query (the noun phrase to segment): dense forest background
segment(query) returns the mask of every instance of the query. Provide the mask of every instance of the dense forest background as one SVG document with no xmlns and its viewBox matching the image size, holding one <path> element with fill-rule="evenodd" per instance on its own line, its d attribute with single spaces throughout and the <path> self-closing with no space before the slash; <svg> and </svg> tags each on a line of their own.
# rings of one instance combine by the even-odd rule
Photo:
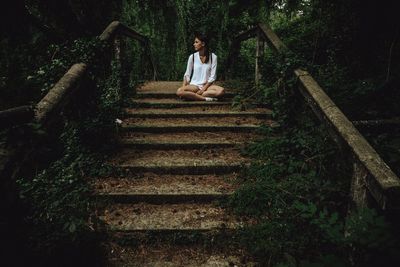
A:
<svg viewBox="0 0 400 267">
<path fill-rule="evenodd" d="M 180 80 L 188 54 L 192 53 L 192 42 L 194 31 L 206 32 L 211 38 L 211 46 L 223 63 L 226 59 L 230 42 L 238 33 L 251 27 L 259 22 L 268 22 L 273 26 L 291 49 L 315 65 L 329 65 L 333 68 L 327 73 L 321 74 L 337 80 L 344 79 L 342 85 L 335 89 L 337 94 L 349 99 L 357 98 L 360 94 L 364 96 L 379 92 L 383 98 L 394 93 L 398 71 L 399 51 L 398 47 L 399 23 L 396 17 L 395 1 L 354 0 L 348 1 L 289 0 L 261 1 L 132 1 L 128 0 L 114 1 L 83 1 L 65 0 L 56 2 L 50 1 L 25 1 L 20 0 L 11 3 L 2 9 L 1 24 L 1 107 L 7 107 L 31 101 L 37 97 L 40 85 L 32 83 L 33 74 L 43 65 L 56 60 L 63 52 L 50 45 L 65 44 L 79 38 L 87 38 L 96 36 L 113 20 L 120 20 L 139 32 L 150 37 L 160 75 L 159 79 Z M 249 42 L 242 53 L 244 62 L 240 72 L 244 78 L 251 77 L 253 49 L 254 43 Z M 224 73 L 224 64 L 220 64 L 219 73 Z"/>
<path fill-rule="evenodd" d="M 234 196 L 230 203 L 238 214 L 275 218 L 270 224 L 246 231 L 242 240 L 254 255 L 277 264 L 285 262 L 288 267 L 294 259 L 316 261 L 315 265 L 303 266 L 325 266 L 333 257 L 345 267 L 349 257 L 345 251 L 355 249 L 359 255 L 353 255 L 357 260 L 367 255 L 360 263 L 376 266 L 383 256 L 390 260 L 396 257 L 396 240 L 388 238 L 399 233 L 387 231 L 388 227 L 375 212 L 365 211 L 362 215 L 370 221 L 358 221 L 354 228 L 363 227 L 368 230 L 357 232 L 353 240 L 343 240 L 337 236 L 343 232 L 337 222 L 345 217 L 347 204 L 348 178 L 344 172 L 336 172 L 343 162 L 332 163 L 340 160 L 326 137 L 326 129 L 316 127 L 311 114 L 299 109 L 300 105 L 289 94 L 286 101 L 275 99 L 286 95 L 273 90 L 285 88 L 282 82 L 293 83 L 287 76 L 296 67 L 305 67 L 351 120 L 372 119 L 397 119 L 400 115 L 400 24 L 396 0 L 223 0 L 219 1 L 197 0 L 117 0 L 113 1 L 73 0 L 46 1 L 32 0 L 16 0 L 4 5 L 0 11 L 0 110 L 38 102 L 72 64 L 98 56 L 90 51 L 96 47 L 96 38 L 112 20 L 118 20 L 140 33 L 149 37 L 160 80 L 182 80 L 188 55 L 193 52 L 192 44 L 194 32 L 203 32 L 211 37 L 211 49 L 219 56 L 218 77 L 223 76 L 230 45 L 235 36 L 261 22 L 270 24 L 291 51 L 284 60 L 276 55 L 267 47 L 261 63 L 262 85 L 257 89 L 254 84 L 254 75 L 256 42 L 253 38 L 242 43 L 236 65 L 231 71 L 230 80 L 245 82 L 241 93 L 235 100 L 238 105 L 245 105 L 247 97 L 252 96 L 268 103 L 274 103 L 273 107 L 282 124 L 297 130 L 280 134 L 287 136 L 280 141 L 269 141 L 251 148 L 248 153 L 259 156 L 268 161 L 273 156 L 291 159 L 289 163 L 285 163 L 290 170 L 268 164 L 268 170 L 255 168 L 246 175 L 264 177 L 262 181 L 247 185 Z M 45 258 L 49 255 L 68 258 L 64 252 L 65 247 L 80 240 L 87 245 L 87 235 L 82 234 L 85 223 L 81 213 L 67 214 L 61 207 L 54 208 L 54 200 L 65 193 L 57 179 L 63 175 L 76 175 L 71 167 L 77 155 L 80 160 L 86 157 L 77 147 L 88 143 L 90 138 L 82 139 L 74 129 L 65 128 L 63 136 L 68 147 L 68 158 L 58 162 L 52 170 L 41 176 L 42 181 L 51 181 L 44 185 L 56 189 L 53 198 L 48 198 L 46 190 L 24 181 L 27 194 L 33 194 L 41 206 L 28 216 L 21 212 L 27 227 L 33 222 L 32 228 L 19 233 L 13 242 L 17 245 L 26 241 L 28 235 L 35 232 L 22 253 L 40 252 L 34 257 Z M 382 132 L 363 133 L 396 173 L 400 176 L 400 136 L 395 128 Z M 133 84 L 144 80 L 142 49 L 136 42 L 128 42 L 129 62 L 132 69 L 130 76 Z M 295 182 L 285 183 L 267 176 L 267 172 L 292 177 Z M 281 192 L 282 188 L 302 195 L 302 204 Z M 286 206 L 281 203 L 266 207 L 259 203 L 269 203 L 282 196 Z M 287 155 L 305 154 L 308 168 L 303 165 L 304 158 L 292 158 Z M 53 211 L 50 218 L 40 217 L 44 208 Z M 77 197 L 75 210 L 82 208 L 82 198 Z M 303 117 L 296 121 L 287 118 L 301 113 Z M 301 219 L 289 220 L 293 215 L 302 213 Z M 116 103 L 107 99 L 104 106 L 109 107 Z M 320 179 L 318 183 L 308 184 L 313 178 Z M 73 193 L 80 196 L 85 190 L 80 189 Z M 107 80 L 104 84 L 111 88 L 112 80 Z M 86 123 L 84 127 L 90 133 L 94 132 Z M 58 254 L 53 254 L 55 246 L 59 246 Z M 261 212 L 270 209 L 268 214 Z"/>
</svg>

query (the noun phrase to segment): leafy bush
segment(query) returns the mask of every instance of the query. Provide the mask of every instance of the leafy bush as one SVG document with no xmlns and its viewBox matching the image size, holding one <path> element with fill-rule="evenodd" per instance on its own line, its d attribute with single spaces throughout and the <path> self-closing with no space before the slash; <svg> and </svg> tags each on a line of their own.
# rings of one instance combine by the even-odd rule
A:
<svg viewBox="0 0 400 267">
<path fill-rule="evenodd" d="M 32 160 L 37 164 L 37 174 L 32 177 L 25 175 L 21 176 L 18 181 L 21 199 L 26 207 L 25 221 L 29 226 L 29 248 L 48 262 L 61 260 L 51 257 L 67 257 L 68 253 L 83 253 L 82 248 L 92 249 L 96 247 L 92 242 L 92 248 L 87 245 L 95 238 L 93 226 L 96 222 L 91 217 L 91 205 L 90 199 L 91 189 L 88 183 L 88 177 L 99 176 L 109 173 L 111 169 L 103 164 L 106 156 L 115 145 L 116 130 L 115 121 L 121 110 L 122 100 L 125 93 L 120 87 L 120 70 L 115 62 L 111 65 L 104 63 L 104 56 L 109 47 L 96 40 L 79 40 L 72 42 L 71 47 L 63 46 L 57 48 L 70 52 L 60 54 L 59 58 L 44 66 L 31 77 L 31 84 L 42 85 L 44 94 L 57 79 L 52 77 L 60 78 L 71 64 L 82 60 L 89 64 L 89 72 L 87 80 L 80 91 L 75 92 L 73 99 L 53 123 L 51 131 L 46 128 L 34 125 L 33 132 L 27 133 L 34 146 L 36 158 Z M 76 258 L 76 262 L 84 258 Z M 49 83 L 47 79 L 55 81 Z M 65 259 L 73 262 L 73 259 Z"/>
</svg>

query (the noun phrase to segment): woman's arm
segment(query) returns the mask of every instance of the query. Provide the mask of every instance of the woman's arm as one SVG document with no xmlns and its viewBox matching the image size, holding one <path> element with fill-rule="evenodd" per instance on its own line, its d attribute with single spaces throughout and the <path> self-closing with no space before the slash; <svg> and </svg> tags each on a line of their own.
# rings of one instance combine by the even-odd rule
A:
<svg viewBox="0 0 400 267">
<path fill-rule="evenodd" d="M 212 61 L 211 72 L 210 76 L 207 81 L 207 82 L 203 87 L 200 93 L 201 94 L 207 90 L 209 86 L 211 86 L 214 82 L 216 80 L 217 62 L 217 56 L 213 54 L 212 55 Z"/>
<path fill-rule="evenodd" d="M 183 78 L 183 86 L 185 86 L 190 83 L 190 78 L 193 68 L 193 61 L 192 59 L 193 55 L 194 54 L 190 55 L 188 59 L 186 71 Z"/>
</svg>

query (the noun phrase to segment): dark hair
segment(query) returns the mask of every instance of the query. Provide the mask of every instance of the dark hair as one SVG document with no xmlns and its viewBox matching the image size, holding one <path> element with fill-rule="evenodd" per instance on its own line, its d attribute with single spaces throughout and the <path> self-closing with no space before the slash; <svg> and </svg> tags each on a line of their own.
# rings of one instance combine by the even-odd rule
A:
<svg viewBox="0 0 400 267">
<path fill-rule="evenodd" d="M 195 33 L 195 38 L 199 39 L 200 41 L 205 43 L 204 50 L 205 48 L 205 57 L 206 55 L 205 63 L 208 63 L 210 55 L 210 50 L 208 45 L 209 43 L 209 39 L 207 35 L 200 33 Z"/>
</svg>

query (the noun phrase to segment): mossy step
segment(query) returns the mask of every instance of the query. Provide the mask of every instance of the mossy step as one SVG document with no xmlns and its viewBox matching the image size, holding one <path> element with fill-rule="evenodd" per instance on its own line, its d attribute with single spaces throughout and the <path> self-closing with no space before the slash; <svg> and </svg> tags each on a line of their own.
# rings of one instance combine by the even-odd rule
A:
<svg viewBox="0 0 400 267">
<path fill-rule="evenodd" d="M 132 131 L 134 132 L 127 132 L 121 137 L 120 143 L 122 146 L 146 149 L 166 149 L 177 148 L 182 149 L 205 148 L 237 147 L 241 147 L 256 140 L 261 138 L 261 136 L 253 133 L 216 132 L 201 132 L 179 133 L 174 132 L 170 133 L 145 133 Z"/>
<path fill-rule="evenodd" d="M 124 245 L 114 242 L 105 247 L 106 255 L 108 259 L 107 266 L 114 267 L 124 266 L 137 267 L 172 267 L 176 266 L 195 267 L 227 267 L 231 266 L 252 267 L 257 266 L 254 260 L 242 249 L 232 246 L 228 246 L 225 241 L 223 246 L 219 247 L 214 244 L 213 246 L 197 244 L 170 244 L 172 245 L 159 244 L 149 245 L 148 243 L 144 244 L 135 244 L 134 246 Z"/>
<path fill-rule="evenodd" d="M 193 106 L 191 107 L 177 107 L 169 109 L 149 108 L 125 108 L 125 113 L 127 116 L 142 112 L 149 113 L 177 114 L 184 113 L 182 114 L 199 112 L 200 113 L 220 113 L 218 112 L 229 114 L 229 113 L 233 114 L 236 112 L 243 112 L 243 114 L 247 112 L 257 114 L 272 113 L 271 109 L 259 107 L 250 107 L 242 110 L 229 106 Z"/>
<path fill-rule="evenodd" d="M 176 164 L 124 164 L 115 167 L 119 167 L 120 171 L 124 171 L 128 175 L 135 173 L 151 172 L 165 174 L 222 174 L 236 172 L 248 166 L 248 163 L 236 163 L 216 162 L 211 160 L 201 163 L 196 163 L 192 162 Z"/>
<path fill-rule="evenodd" d="M 243 144 L 250 143 L 258 139 L 265 138 L 263 135 L 259 135 L 255 133 L 245 133 L 223 132 L 202 132 L 180 133 L 150 133 L 132 132 L 128 132 L 122 135 L 120 140 L 124 142 L 134 141 L 145 142 L 180 142 L 185 143 L 194 142 L 192 143 L 201 142 L 222 142 L 241 143 Z"/>
<path fill-rule="evenodd" d="M 140 98 L 138 99 L 147 98 L 153 98 L 160 99 L 171 98 L 175 99 L 178 98 L 176 94 L 176 90 L 174 91 L 161 92 L 147 91 L 141 91 L 136 93 L 135 98 Z M 222 97 L 222 99 L 231 98 L 238 94 L 236 94 L 232 92 L 225 92 L 225 93 Z"/>
<path fill-rule="evenodd" d="M 241 156 L 238 149 L 230 148 L 201 149 L 183 150 L 179 149 L 167 150 L 145 150 L 125 148 L 109 160 L 109 164 L 114 166 L 129 173 L 140 172 L 151 172 L 177 174 L 198 174 L 221 173 L 227 173 L 240 170 L 248 160 Z"/>
<path fill-rule="evenodd" d="M 193 131 L 201 132 L 220 131 L 243 132 L 248 132 L 255 131 L 261 127 L 254 125 L 243 125 L 239 126 L 235 125 L 224 125 L 218 126 L 200 125 L 180 126 L 160 125 L 156 126 L 140 125 L 129 125 L 122 127 L 122 131 L 134 131 L 138 132 L 159 133 L 184 132 L 195 132 Z"/>
<path fill-rule="evenodd" d="M 182 81 L 149 81 L 135 89 L 138 92 L 167 92 L 174 93 L 176 92 L 178 88 L 182 86 Z M 227 83 L 220 81 L 216 81 L 215 84 L 224 87 L 226 92 L 235 92 L 236 90 L 230 87 L 233 87 L 231 86 L 227 86 Z"/>
<path fill-rule="evenodd" d="M 258 118 L 271 119 L 272 115 L 272 111 L 268 110 L 264 112 L 237 111 L 183 111 L 174 109 L 160 110 L 150 111 L 144 110 L 126 109 L 124 118 L 130 117 L 135 118 L 200 118 L 204 117 L 211 118 L 238 117 L 236 118 L 245 117 L 254 117 Z"/>
<path fill-rule="evenodd" d="M 244 125 L 268 125 L 273 122 L 270 120 L 256 118 L 250 117 L 238 117 L 216 118 L 206 118 L 202 117 L 196 118 L 134 118 L 125 118 L 122 122 L 122 126 L 135 125 L 146 125 L 150 126 L 157 125 L 185 126 L 196 125 L 207 125 L 211 126 L 224 125 L 235 125 L 239 126 Z"/>
<path fill-rule="evenodd" d="M 146 107 L 155 108 L 153 107 L 162 108 L 167 108 L 184 107 L 207 106 L 231 106 L 233 102 L 227 101 L 186 101 L 178 99 L 162 99 L 150 98 L 146 98 L 144 99 L 132 99 L 131 101 L 131 105 L 135 107 Z"/>
<path fill-rule="evenodd" d="M 233 175 L 220 176 L 216 175 L 158 175 L 154 173 L 147 173 L 140 177 L 119 178 L 113 177 L 92 180 L 95 196 L 108 199 L 117 202 L 136 202 L 159 203 L 176 203 L 186 201 L 194 201 L 198 202 L 211 201 L 225 198 L 232 194 L 237 186 L 234 185 L 228 181 L 233 179 Z"/>
<path fill-rule="evenodd" d="M 278 125 L 274 121 L 266 119 L 262 119 L 250 117 L 241 117 L 237 118 L 233 117 L 221 118 L 208 118 L 200 117 L 198 118 L 128 118 L 124 119 L 121 125 L 121 130 L 124 131 L 158 132 L 187 132 L 202 131 L 200 132 L 209 131 L 207 132 L 222 131 L 244 132 L 257 130 L 261 126 L 275 127 Z"/>
<path fill-rule="evenodd" d="M 233 216 L 229 214 L 222 208 L 212 204 L 197 203 L 191 204 L 162 204 L 162 205 L 143 203 L 135 204 L 114 204 L 104 207 L 97 211 L 99 215 L 100 220 L 104 222 L 107 231 L 128 232 L 185 232 L 197 232 L 236 229 L 244 225 Z"/>
<path fill-rule="evenodd" d="M 200 140 L 177 140 L 165 141 L 159 140 L 161 141 L 154 140 L 148 141 L 144 140 L 124 139 L 120 141 L 121 145 L 128 147 L 138 148 L 145 149 L 188 149 L 211 148 L 222 148 L 237 147 L 243 144 L 240 142 L 224 141 Z"/>
</svg>

